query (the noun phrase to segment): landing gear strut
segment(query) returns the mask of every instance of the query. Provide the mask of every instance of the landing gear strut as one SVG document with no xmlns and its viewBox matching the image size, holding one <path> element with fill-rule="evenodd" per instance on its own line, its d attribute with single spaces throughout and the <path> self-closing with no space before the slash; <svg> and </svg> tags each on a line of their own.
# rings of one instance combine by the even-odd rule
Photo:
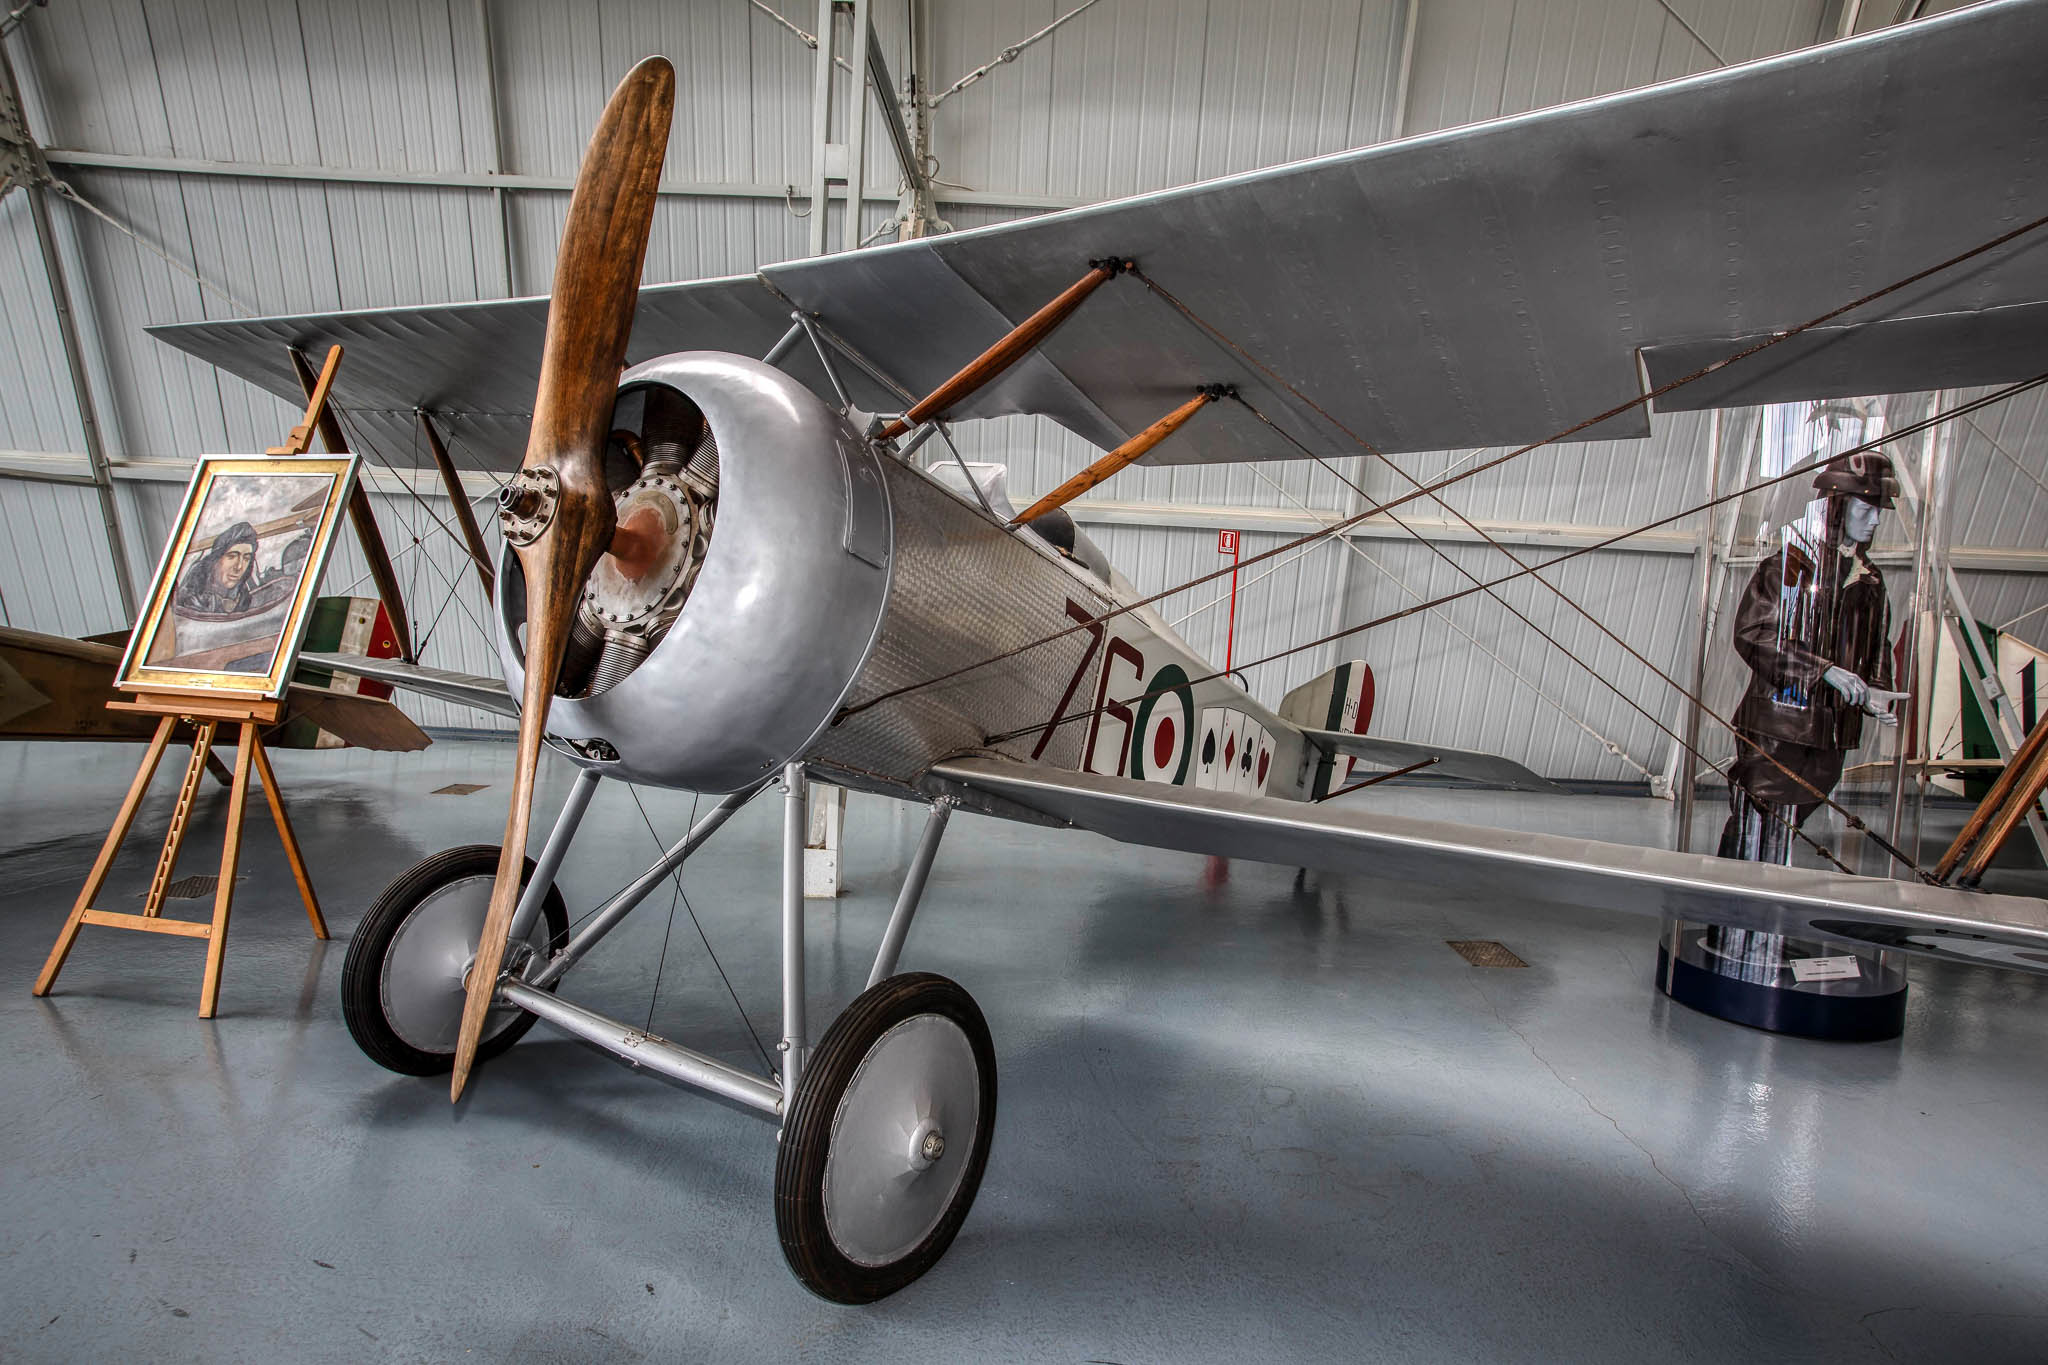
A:
<svg viewBox="0 0 2048 1365">
<path fill-rule="evenodd" d="M 764 1077 L 561 999 L 552 992 L 564 974 L 768 782 L 725 798 L 652 866 L 590 915 L 573 936 L 553 880 L 599 779 L 592 769 L 581 772 L 523 892 L 480 1059 L 505 1051 L 538 1018 L 637 1066 L 738 1104 L 778 1123 L 780 1143 L 774 1197 L 778 1233 L 791 1271 L 813 1293 L 841 1303 L 869 1303 L 907 1286 L 939 1261 L 969 1213 L 986 1165 L 996 1114 L 996 1068 L 987 1023 L 967 991 L 944 977 L 895 970 L 952 808 L 946 800 L 935 802 L 877 952 L 867 987 L 826 1029 L 814 1048 L 807 1040 L 802 863 L 806 834 L 804 769 L 791 763 L 779 775 L 785 810 L 782 853 L 783 1029 L 780 1074 Z M 393 1070 L 423 1075 L 450 1070 L 463 1003 L 464 980 L 490 894 L 498 850 L 479 846 L 440 853 L 399 877 L 358 928 L 343 973 L 344 1012 L 352 1035 L 370 1058 Z"/>
</svg>

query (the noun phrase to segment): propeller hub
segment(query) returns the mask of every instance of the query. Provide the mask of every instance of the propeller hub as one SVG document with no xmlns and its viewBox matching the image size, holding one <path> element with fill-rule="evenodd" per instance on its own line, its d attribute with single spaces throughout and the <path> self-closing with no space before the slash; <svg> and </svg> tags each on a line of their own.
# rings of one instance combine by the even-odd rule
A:
<svg viewBox="0 0 2048 1365">
<path fill-rule="evenodd" d="M 553 467 L 543 465 L 520 470 L 499 492 L 501 526 L 507 542 L 515 547 L 525 547 L 537 540 L 554 520 L 561 496 L 561 477 Z"/>
</svg>

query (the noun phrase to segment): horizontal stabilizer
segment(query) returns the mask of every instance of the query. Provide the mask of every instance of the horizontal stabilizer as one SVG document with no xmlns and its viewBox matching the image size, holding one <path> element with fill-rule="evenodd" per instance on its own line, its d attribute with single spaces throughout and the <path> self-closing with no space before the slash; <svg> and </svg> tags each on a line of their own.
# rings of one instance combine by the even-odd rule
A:
<svg viewBox="0 0 2048 1365">
<path fill-rule="evenodd" d="M 430 668 L 394 659 L 379 659 L 353 655 L 307 652 L 300 654 L 299 662 L 329 668 L 352 675 L 392 684 L 414 692 L 516 719 L 519 710 L 502 680 Z"/>
<path fill-rule="evenodd" d="M 1501 756 L 1428 743 L 1318 729 L 1303 729 L 1305 739 L 1324 750 L 1348 755 L 1391 768 L 1404 767 L 1430 758 L 1435 761 L 1423 772 L 1528 791 L 1558 793 L 1564 789 L 1519 763 Z"/>
<path fill-rule="evenodd" d="M 1873 944 L 1940 957 L 2048 974 L 2048 902 L 1610 843 L 1562 835 L 1510 831 L 1388 814 L 1363 806 L 1306 805 L 1276 798 L 1178 787 L 1076 772 L 1000 758 L 970 757 L 939 765 L 929 775 L 937 785 L 968 789 L 1130 844 L 1376 876 L 1524 903 L 1544 902 L 1712 922 L 1772 933 Z"/>
</svg>

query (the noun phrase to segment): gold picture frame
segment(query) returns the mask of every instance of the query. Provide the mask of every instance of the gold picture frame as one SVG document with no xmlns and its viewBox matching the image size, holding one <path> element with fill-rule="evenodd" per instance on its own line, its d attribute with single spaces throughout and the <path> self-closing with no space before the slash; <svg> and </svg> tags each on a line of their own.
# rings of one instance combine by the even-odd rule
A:
<svg viewBox="0 0 2048 1365">
<path fill-rule="evenodd" d="M 279 697 L 289 683 L 311 605 L 360 466 L 355 455 L 269 457 L 211 455 L 200 458 L 115 682 L 123 690 Z"/>
</svg>

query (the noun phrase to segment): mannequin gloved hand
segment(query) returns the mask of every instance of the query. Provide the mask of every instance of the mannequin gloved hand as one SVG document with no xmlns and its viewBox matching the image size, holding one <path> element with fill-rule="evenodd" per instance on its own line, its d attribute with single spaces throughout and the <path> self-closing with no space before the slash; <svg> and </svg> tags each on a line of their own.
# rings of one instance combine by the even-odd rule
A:
<svg viewBox="0 0 2048 1365">
<path fill-rule="evenodd" d="M 1909 698 L 1910 693 L 1870 688 L 1860 709 L 1886 727 L 1897 727 L 1900 718 L 1891 709 L 1896 702 Z"/>
<path fill-rule="evenodd" d="M 1837 666 L 1830 666 L 1823 673 L 1822 680 L 1841 694 L 1844 699 L 1854 706 L 1865 707 L 1870 691 L 1868 683 L 1857 674 Z"/>
</svg>

